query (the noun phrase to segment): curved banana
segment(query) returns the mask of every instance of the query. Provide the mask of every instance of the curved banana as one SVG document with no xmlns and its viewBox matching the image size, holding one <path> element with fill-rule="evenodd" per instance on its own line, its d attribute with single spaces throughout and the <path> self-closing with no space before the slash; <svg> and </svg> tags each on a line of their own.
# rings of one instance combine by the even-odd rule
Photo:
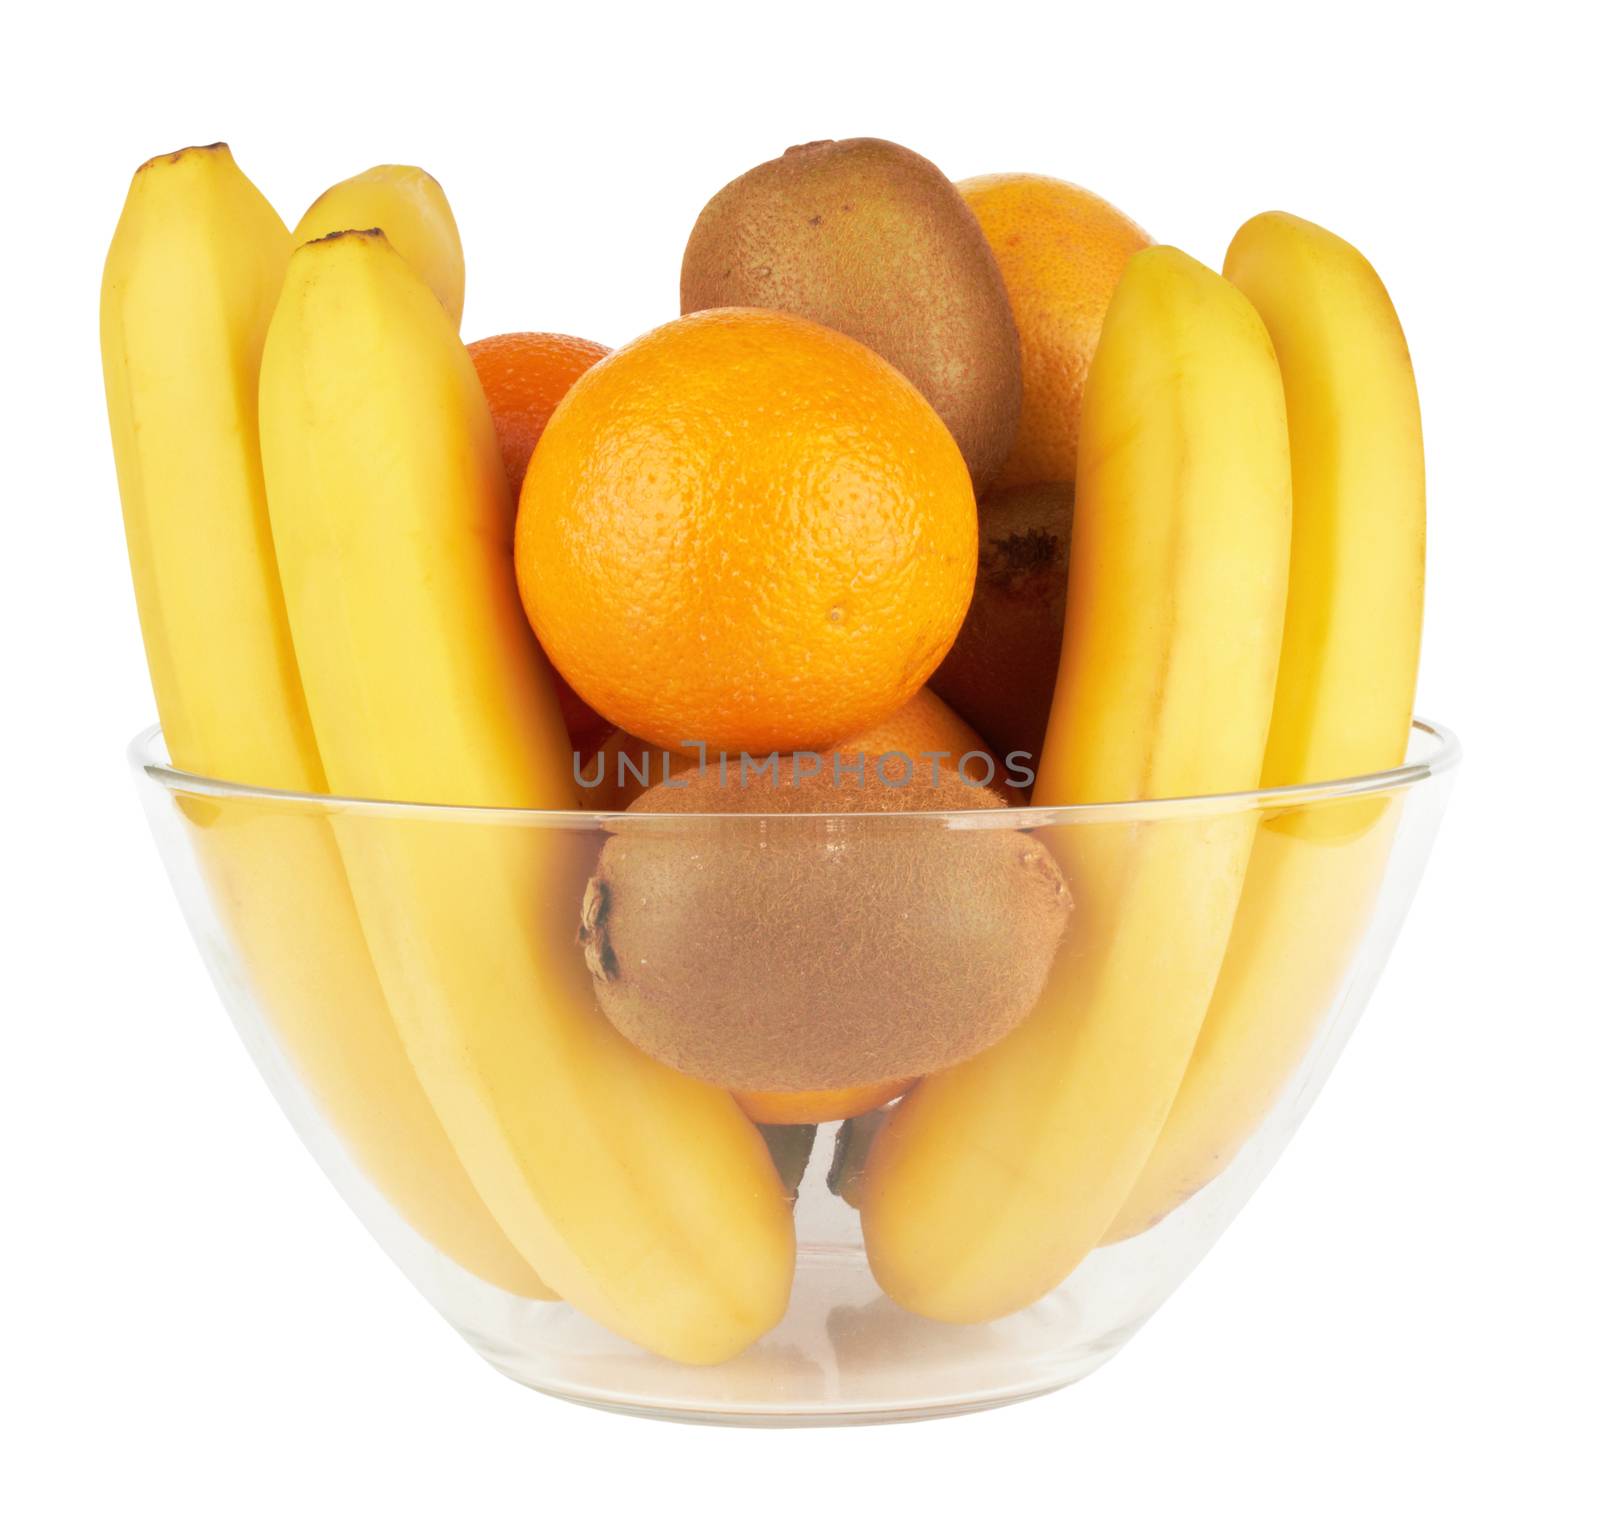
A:
<svg viewBox="0 0 1600 1528">
<path fill-rule="evenodd" d="M 431 288 L 459 331 L 464 308 L 465 268 L 462 245 L 452 211 L 438 180 L 420 168 L 403 165 L 378 165 L 334 185 L 314 201 L 295 227 L 294 238 L 300 245 L 338 231 L 377 228 Z"/>
<path fill-rule="evenodd" d="M 378 969 L 420 1076 L 474 1182 L 512 1240 L 566 1299 L 613 1330 L 668 1358 L 704 1364 L 732 1357 L 776 1323 L 786 1309 L 796 1249 L 789 1203 L 760 1135 L 727 1094 L 665 1068 L 621 1039 L 599 1012 L 572 933 L 594 845 L 558 828 L 350 812 L 337 824 L 339 842 Z M 439 304 L 380 234 L 339 234 L 295 253 L 262 359 L 261 430 L 272 525 L 300 670 L 329 784 L 341 794 L 430 802 L 556 808 L 572 801 L 569 753 L 553 687 L 518 602 L 511 561 L 513 511 L 490 416 L 471 362 Z"/>
<path fill-rule="evenodd" d="M 109 414 L 140 620 L 161 723 L 174 764 L 194 772 L 296 791 L 324 791 L 325 779 L 300 684 L 272 551 L 257 433 L 257 384 L 262 343 L 295 244 L 280 219 L 221 144 L 154 158 L 136 173 L 108 255 L 102 288 L 101 340 Z M 319 816 L 259 811 L 243 800 L 213 799 L 189 814 L 195 852 L 277 1039 L 361 1168 L 415 1231 L 479 1277 L 518 1294 L 549 1298 L 550 1292 L 506 1238 L 475 1193 L 409 1064 L 372 964 L 333 837 Z"/>
<path fill-rule="evenodd" d="M 1377 274 L 1357 250 L 1330 232 L 1286 213 L 1266 213 L 1243 225 L 1228 252 L 1223 274 L 1253 302 L 1273 340 L 1284 381 L 1293 471 L 1294 523 L 1285 637 L 1262 782 L 1270 786 L 1343 778 L 1399 765 L 1407 745 L 1421 637 L 1425 535 L 1424 463 L 1419 407 L 1409 354 L 1397 316 Z M 1227 1166 L 1273 1105 L 1304 1055 L 1344 978 L 1378 892 L 1400 803 L 1375 800 L 1290 812 L 1265 823 L 1256 843 L 1227 956 L 1187 1074 L 1153 1153 L 1106 1239 L 1119 1240 L 1153 1225 Z"/>
<path fill-rule="evenodd" d="M 1132 256 L 1111 304 L 1086 390 L 1062 665 L 1034 798 L 1036 803 L 1118 801 L 1253 788 L 1260 776 L 1281 642 L 1290 539 L 1290 468 L 1283 393 L 1271 345 L 1260 319 L 1234 287 L 1175 249 L 1155 248 Z M 1249 811 L 1223 816 L 1182 813 L 1053 829 L 1050 841 L 1074 888 L 1075 916 L 1038 1009 L 1014 1034 L 974 1060 L 924 1081 L 894 1112 L 873 1143 L 862 1188 L 862 1219 L 872 1269 L 887 1294 L 916 1314 L 975 1323 L 1017 1311 L 1057 1286 L 1099 1241 L 1144 1164 L 1181 1081 L 1224 955 L 1255 827 Z"/>
</svg>

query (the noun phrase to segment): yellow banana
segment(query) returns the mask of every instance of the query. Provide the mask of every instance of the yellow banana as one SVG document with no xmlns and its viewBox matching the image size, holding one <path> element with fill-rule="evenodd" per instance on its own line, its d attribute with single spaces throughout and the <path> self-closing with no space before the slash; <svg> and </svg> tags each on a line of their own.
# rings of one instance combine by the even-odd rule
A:
<svg viewBox="0 0 1600 1528">
<path fill-rule="evenodd" d="M 1279 685 L 1263 773 L 1264 786 L 1291 785 L 1384 769 L 1402 762 L 1407 748 L 1421 639 L 1425 545 L 1424 467 L 1420 413 L 1409 351 L 1389 297 L 1373 268 L 1355 248 L 1325 229 L 1284 213 L 1266 213 L 1243 225 L 1228 251 L 1224 272 L 1260 312 L 1278 352 L 1289 413 L 1295 496 L 1292 588 L 1283 641 L 1287 666 Z"/>
<path fill-rule="evenodd" d="M 165 739 L 175 764 L 190 771 L 295 791 L 322 791 L 326 784 L 299 680 L 272 550 L 257 435 L 257 385 L 262 344 L 294 245 L 286 227 L 220 144 L 151 159 L 135 176 L 105 264 L 100 325 L 108 408 L 141 625 Z M 277 1038 L 359 1165 L 414 1230 L 478 1276 L 521 1295 L 550 1295 L 478 1199 L 409 1065 L 372 965 L 333 838 L 321 818 L 222 798 L 189 815 L 200 862 Z"/>
<path fill-rule="evenodd" d="M 424 1084 L 474 1182 L 513 1241 L 566 1299 L 613 1330 L 668 1358 L 709 1364 L 733 1356 L 781 1319 L 793 1274 L 794 1230 L 783 1188 L 759 1134 L 725 1093 L 664 1068 L 625 1042 L 601 1016 L 572 934 L 594 846 L 558 827 L 352 813 L 336 829 L 381 978 Z M 271 519 L 298 661 L 329 783 L 339 794 L 511 807 L 565 808 L 574 793 L 563 726 L 548 673 L 520 609 L 512 567 L 513 510 L 489 414 L 470 359 L 437 301 L 380 234 L 346 234 L 305 245 L 294 255 L 261 366 L 261 428 Z"/>
<path fill-rule="evenodd" d="M 465 270 L 462 246 L 452 210 L 438 181 L 419 167 L 400 165 L 378 165 L 328 188 L 305 212 L 295 230 L 295 241 L 302 244 L 342 230 L 379 229 L 436 295 L 459 331 L 464 308 Z"/>
<path fill-rule="evenodd" d="M 110 423 L 142 632 L 166 742 L 176 764 L 272 786 L 316 789 L 320 770 L 273 570 L 256 431 L 256 386 L 261 346 L 294 244 L 281 221 L 221 144 L 154 158 L 136 172 L 105 263 L 100 334 Z"/>
<path fill-rule="evenodd" d="M 1266 213 L 1243 225 L 1228 252 L 1223 274 L 1253 302 L 1273 339 L 1284 382 L 1292 457 L 1294 509 L 1290 581 L 1282 660 L 1262 780 L 1269 787 L 1343 778 L 1396 766 L 1405 756 L 1420 645 L 1425 531 L 1424 467 L 1419 407 L 1408 350 L 1396 314 L 1374 269 L 1352 246 L 1320 227 L 1284 213 Z M 1265 823 L 1255 846 L 1228 953 L 1185 1079 L 1153 1153 L 1106 1239 L 1119 1239 L 1148 1228 L 1225 1168 L 1267 1113 L 1303 1057 L 1347 970 L 1378 891 L 1399 804 L 1367 801 L 1293 811 Z"/>
<path fill-rule="evenodd" d="M 1171 248 L 1134 254 L 1113 298 L 1085 393 L 1063 659 L 1034 799 L 1039 803 L 1127 800 L 1253 788 L 1261 772 L 1282 634 L 1290 536 L 1290 467 L 1282 388 L 1268 335 L 1248 302 L 1218 276 Z M 1181 1080 L 1225 951 L 1255 827 L 1251 815 L 1177 813 L 1059 829 L 1051 838 L 1075 891 L 1075 918 L 1037 1011 L 1007 1039 L 970 1062 L 926 1080 L 896 1109 L 873 1143 L 862 1188 L 862 1218 L 872 1270 L 887 1294 L 916 1314 L 952 1321 L 987 1321 L 1020 1309 L 1057 1286 L 1099 1241 L 1145 1162 Z"/>
</svg>

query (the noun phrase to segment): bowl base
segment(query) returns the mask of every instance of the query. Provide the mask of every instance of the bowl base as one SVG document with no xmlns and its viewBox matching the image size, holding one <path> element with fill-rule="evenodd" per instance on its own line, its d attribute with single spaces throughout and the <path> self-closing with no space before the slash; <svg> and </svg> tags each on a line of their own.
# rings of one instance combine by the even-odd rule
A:
<svg viewBox="0 0 1600 1528">
<path fill-rule="evenodd" d="M 911 1407 L 853 1411 L 734 1412 L 698 1411 L 598 1400 L 536 1385 L 528 1386 L 543 1394 L 595 1410 L 681 1424 L 721 1427 L 789 1428 L 885 1425 L 947 1418 L 1004 1407 L 1053 1393 L 1065 1386 L 1054 1385 L 1017 1394 L 937 1406 Z"/>
<path fill-rule="evenodd" d="M 1071 1295 L 1060 1290 L 1021 1313 L 983 1326 L 951 1326 L 910 1315 L 892 1304 L 876 1287 L 859 1246 L 807 1243 L 799 1248 L 793 1300 L 782 1322 L 760 1342 L 727 1363 L 703 1369 L 658 1358 L 614 1336 L 568 1306 L 518 1301 L 500 1330 L 466 1329 L 463 1334 L 485 1360 L 506 1376 L 543 1393 L 595 1408 L 664 1420 L 701 1424 L 782 1427 L 876 1424 L 946 1417 L 1006 1405 L 1048 1393 L 1086 1376 L 1118 1350 L 1131 1332 L 1090 1334 Z"/>
</svg>

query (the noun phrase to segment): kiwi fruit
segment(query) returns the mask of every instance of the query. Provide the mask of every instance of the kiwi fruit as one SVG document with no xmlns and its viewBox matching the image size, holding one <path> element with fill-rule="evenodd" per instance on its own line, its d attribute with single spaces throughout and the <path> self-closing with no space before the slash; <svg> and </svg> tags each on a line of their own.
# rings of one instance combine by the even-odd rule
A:
<svg viewBox="0 0 1600 1528">
<path fill-rule="evenodd" d="M 875 349 L 917 387 L 949 428 L 979 490 L 997 474 L 1013 443 L 1021 406 L 1021 348 L 1000 268 L 976 218 L 956 188 L 930 161 L 899 145 L 872 137 L 804 144 L 750 170 L 717 193 L 701 212 L 685 248 L 680 282 L 681 312 L 736 306 L 783 310 L 828 325 Z"/>
<path fill-rule="evenodd" d="M 991 493 L 980 503 L 980 559 L 973 597 L 957 639 L 928 683 L 937 695 L 986 738 L 1000 760 L 1014 753 L 1026 754 L 1028 767 L 1037 770 L 1054 692 L 1064 629 L 1074 493 L 1070 484 L 1046 484 Z"/>
<path fill-rule="evenodd" d="M 1008 826 L 962 831 L 937 822 L 895 820 L 901 812 L 963 812 L 1000 806 L 997 795 L 931 763 L 887 755 L 883 771 L 869 763 L 862 780 L 826 761 L 820 773 L 806 773 L 780 758 L 772 775 L 741 777 L 737 760 L 650 788 L 617 820 L 584 894 L 579 935 L 600 1003 L 615 1028 L 644 1051 L 683 1072 L 730 1089 L 753 1091 L 833 1090 L 925 1075 L 961 1061 L 998 1041 L 1026 1017 L 1037 1000 L 1067 922 L 1071 900 L 1060 868 L 1038 837 Z M 760 826 L 721 814 L 675 824 L 658 813 L 763 814 Z"/>
</svg>

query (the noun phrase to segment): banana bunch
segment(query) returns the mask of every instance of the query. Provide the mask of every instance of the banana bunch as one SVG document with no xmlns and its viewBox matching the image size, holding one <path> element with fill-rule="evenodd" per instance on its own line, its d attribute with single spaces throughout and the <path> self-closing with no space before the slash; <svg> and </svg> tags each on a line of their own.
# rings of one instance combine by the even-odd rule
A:
<svg viewBox="0 0 1600 1528">
<path fill-rule="evenodd" d="M 101 305 L 102 348 L 109 413 L 139 614 L 162 727 L 173 762 L 191 772 L 299 792 L 326 792 L 327 779 L 307 708 L 272 547 L 257 427 L 259 365 L 264 339 L 296 243 L 223 144 L 153 159 L 136 173 L 106 262 Z M 261 814 L 222 799 L 191 824 L 195 853 L 278 1039 L 360 1167 L 419 1234 L 480 1278 L 517 1294 L 548 1298 L 549 1290 L 509 1241 L 472 1187 L 405 1054 L 367 946 L 337 847 L 324 820 L 313 815 Z"/>
<path fill-rule="evenodd" d="M 1424 539 L 1423 461 L 1415 386 L 1402 331 L 1377 275 L 1353 247 L 1305 220 L 1269 212 L 1240 229 L 1219 278 L 1169 249 L 1134 255 L 1113 298 L 1086 389 L 1063 657 L 1035 801 L 1126 801 L 1338 779 L 1403 761 L 1420 643 Z M 1078 893 L 1079 919 L 1035 1014 L 996 1048 L 919 1086 L 876 1135 L 859 1189 L 868 1254 L 879 1283 L 904 1307 L 939 1320 L 981 1322 L 1013 1313 L 1057 1286 L 1093 1248 L 1149 1228 L 1224 1169 L 1281 1094 L 1342 981 L 1383 873 L 1398 805 L 1381 800 L 1255 815 L 1161 818 L 1075 830 L 1057 849 Z"/>
<path fill-rule="evenodd" d="M 1348 243 L 1301 218 L 1268 212 L 1243 225 L 1227 253 L 1222 273 L 1252 301 L 1272 336 L 1283 380 L 1290 435 L 1294 505 L 1289 594 L 1278 681 L 1261 780 L 1265 788 L 1347 778 L 1399 765 L 1406 752 L 1421 641 L 1425 546 L 1425 491 L 1420 409 L 1406 341 L 1387 294 L 1369 263 Z M 1223 1170 L 1254 1132 L 1298 1065 L 1341 984 L 1374 904 L 1400 810 L 1399 801 L 1382 799 L 1284 812 L 1265 820 L 1256 837 L 1241 902 L 1203 1028 L 1156 1146 L 1105 1239 L 1118 1240 L 1150 1227 Z"/>
<path fill-rule="evenodd" d="M 1243 294 L 1187 256 L 1160 246 L 1133 256 L 1111 302 L 1084 402 L 1063 658 L 1034 799 L 1111 802 L 1247 789 L 1258 778 L 1271 716 L 1288 579 L 1291 521 L 1290 453 L 1283 393 L 1268 332 Z M 1032 1016 L 997 1046 L 919 1086 L 876 1137 L 862 1187 L 862 1219 L 872 1271 L 891 1298 L 917 1313 L 950 1321 L 985 1322 L 1026 1306 L 1059 1284 L 1099 1241 L 1154 1146 L 1206 1013 L 1248 865 L 1255 820 L 1247 810 L 1231 818 L 1184 816 L 1075 829 L 1055 847 L 1074 888 L 1077 925 Z"/>
<path fill-rule="evenodd" d="M 102 300 L 102 343 L 110 417 L 142 627 L 167 744 L 179 768 L 291 791 L 549 808 L 571 806 L 566 741 L 548 673 L 518 608 L 511 567 L 512 506 L 483 396 L 457 330 L 462 279 L 454 226 L 431 179 L 388 169 L 342 184 L 308 212 L 303 232 L 344 225 L 299 246 L 221 144 L 152 160 L 137 173 L 107 261 Z M 585 874 L 544 844 L 442 822 L 254 812 L 226 806 L 193 822 L 197 854 L 278 1039 L 360 1165 L 417 1232 L 476 1275 L 522 1296 L 559 1296 L 655 1353 L 697 1364 L 732 1357 L 782 1317 L 792 1276 L 795 1236 L 787 1198 L 759 1133 L 727 1095 L 674 1073 L 628 1046 L 599 1014 L 577 950 L 542 948 L 517 910 L 576 895 Z M 374 229 L 382 222 L 405 230 L 409 261 Z"/>
</svg>

